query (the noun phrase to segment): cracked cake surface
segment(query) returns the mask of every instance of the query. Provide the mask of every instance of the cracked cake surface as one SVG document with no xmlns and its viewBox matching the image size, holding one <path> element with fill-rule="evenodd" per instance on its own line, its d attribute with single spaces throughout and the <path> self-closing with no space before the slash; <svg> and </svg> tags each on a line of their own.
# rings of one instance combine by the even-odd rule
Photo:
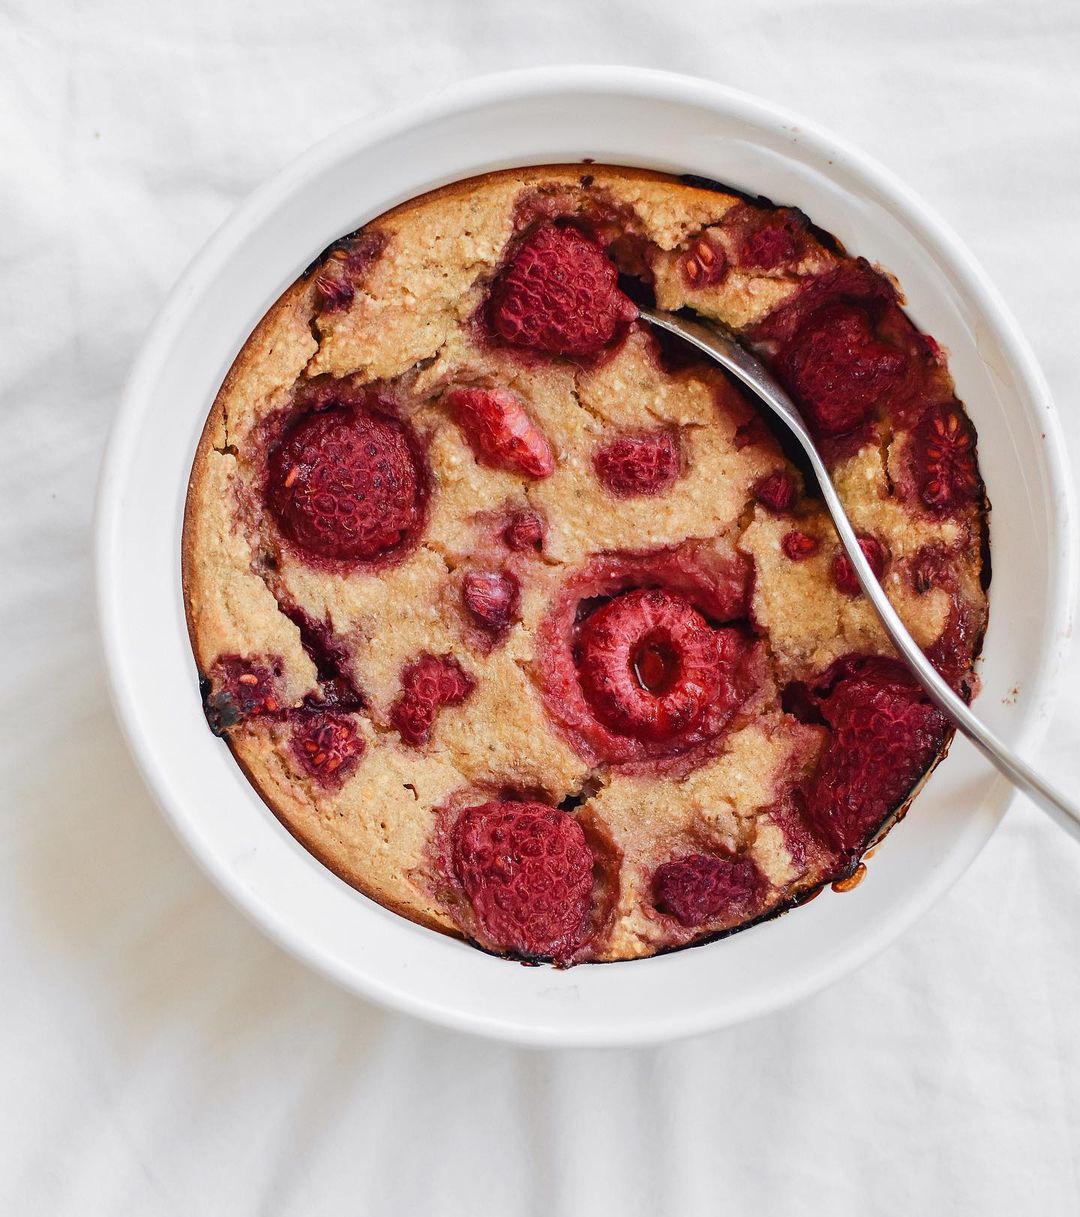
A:
<svg viewBox="0 0 1080 1217">
<path fill-rule="evenodd" d="M 719 370 L 638 320 L 635 298 L 721 320 L 763 358 L 800 405 L 820 444 L 868 559 L 909 629 L 945 677 L 968 698 L 986 619 L 987 514 L 972 425 L 955 394 L 943 351 L 904 314 L 898 285 L 793 211 L 700 181 L 590 164 L 503 171 L 452 185 L 404 204 L 330 247 L 276 302 L 242 348 L 213 405 L 195 459 L 185 512 L 183 564 L 188 623 L 210 728 L 223 737 L 259 794 L 299 841 L 346 882 L 400 914 L 504 956 L 566 964 L 642 957 L 727 934 L 789 908 L 852 874 L 946 750 L 951 731 L 897 660 L 844 555 L 821 503 L 757 406 Z"/>
</svg>

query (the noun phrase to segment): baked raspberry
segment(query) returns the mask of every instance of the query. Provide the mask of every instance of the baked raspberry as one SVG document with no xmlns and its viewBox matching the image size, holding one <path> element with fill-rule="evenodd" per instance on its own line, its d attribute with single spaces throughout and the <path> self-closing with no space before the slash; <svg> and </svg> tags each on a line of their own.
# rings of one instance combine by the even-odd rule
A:
<svg viewBox="0 0 1080 1217">
<path fill-rule="evenodd" d="M 463 810 L 451 831 L 451 864 L 455 875 L 469 899 L 476 922 L 477 936 L 483 945 L 529 959 L 549 959 L 562 965 L 569 962 L 585 935 L 593 882 L 593 856 L 580 826 L 572 816 L 539 803 L 490 802 Z"/>
<path fill-rule="evenodd" d="M 219 735 L 242 720 L 257 715 L 277 713 L 282 708 L 277 694 L 275 676 L 279 674 L 279 666 L 255 661 L 238 655 L 221 656 L 214 665 L 204 686 L 204 712 L 213 732 Z"/>
<path fill-rule="evenodd" d="M 758 445 L 772 438 L 768 428 L 760 416 L 754 415 L 738 425 L 735 431 L 733 439 L 733 445 L 736 451 L 741 451 L 745 448 Z"/>
<path fill-rule="evenodd" d="M 718 628 L 720 623 L 743 619 L 749 611 L 752 566 L 735 548 L 713 542 L 642 554 L 601 554 L 570 577 L 539 629 L 535 675 L 548 711 L 575 749 L 586 759 L 644 771 L 687 772 L 704 761 L 740 707 L 750 699 L 765 679 L 762 651 L 739 628 Z M 662 739 L 626 733 L 607 725 L 586 693 L 583 671 L 588 664 L 586 637 L 593 616 L 630 595 L 649 591 L 670 596 L 693 637 L 696 614 L 715 639 L 716 693 L 703 713 L 682 732 Z M 668 668 L 669 657 L 664 647 L 639 649 L 633 639 L 611 637 L 623 613 L 612 608 L 602 634 L 604 666 L 614 662 L 614 695 L 600 667 L 586 679 L 602 710 L 610 698 L 631 708 L 642 703 L 647 723 L 656 691 L 670 681 L 664 708 L 670 708 L 673 723 L 691 707 L 692 691 L 680 702 L 678 665 Z M 625 711 L 607 709 L 606 716 L 625 723 Z M 636 675 L 625 667 L 633 658 L 641 661 Z M 633 625 L 634 613 L 627 610 L 623 625 Z M 653 685 L 653 694 L 641 684 L 638 677 Z"/>
<path fill-rule="evenodd" d="M 925 651 L 926 656 L 945 680 L 966 700 L 970 701 L 979 688 L 979 678 L 973 670 L 974 659 L 981 641 L 986 623 L 985 613 L 960 601 L 954 594 L 945 627 L 939 637 Z"/>
<path fill-rule="evenodd" d="M 691 928 L 715 921 L 731 925 L 751 918 L 762 902 L 767 889 L 766 880 L 753 860 L 746 855 L 694 854 L 658 866 L 653 878 L 653 898 L 657 910 L 676 919 L 683 927 Z"/>
<path fill-rule="evenodd" d="M 715 630 L 685 599 L 659 589 L 630 591 L 610 601 L 585 620 L 578 643 L 578 664 L 582 688 L 598 719 L 615 732 L 647 740 L 666 741 L 691 729 L 721 693 L 727 668 L 735 652 L 730 631 Z"/>
<path fill-rule="evenodd" d="M 531 549 L 542 550 L 545 533 L 544 520 L 536 511 L 522 510 L 513 514 L 503 530 L 503 537 L 508 548 L 516 552 L 526 551 Z"/>
<path fill-rule="evenodd" d="M 269 506 L 285 536 L 304 553 L 319 558 L 342 561 L 372 561 L 400 550 L 418 531 L 424 518 L 425 480 L 411 435 L 400 421 L 357 405 L 333 406 L 303 416 L 291 427 L 271 453 L 268 466 L 267 493 Z"/>
<path fill-rule="evenodd" d="M 858 306 L 835 301 L 812 313 L 781 352 L 776 366 L 779 376 L 805 414 L 818 436 L 837 436 L 864 424 L 875 412 L 882 398 L 902 380 L 907 360 L 903 351 L 879 340 L 874 334 L 867 312 Z"/>
<path fill-rule="evenodd" d="M 490 466 L 524 473 L 533 478 L 541 479 L 550 475 L 555 469 L 554 457 L 548 440 L 529 415 L 521 398 L 516 394 L 503 389 L 463 388 L 451 391 L 446 398 L 478 459 Z"/>
<path fill-rule="evenodd" d="M 689 286 L 695 290 L 712 285 L 723 279 L 727 269 L 727 261 L 725 251 L 715 240 L 708 236 L 702 236 L 693 242 L 681 263 L 684 276 Z"/>
<path fill-rule="evenodd" d="M 768 818 L 780 831 L 793 868 L 804 874 L 810 865 L 823 865 L 823 848 L 809 827 L 805 811 L 804 794 L 800 787 L 794 786 L 784 791 L 775 804 L 769 809 Z"/>
<path fill-rule="evenodd" d="M 465 608 L 478 626 L 494 634 L 503 633 L 517 617 L 520 589 L 519 581 L 509 572 L 489 571 L 470 571 L 465 575 L 462 585 L 462 597 Z"/>
<path fill-rule="evenodd" d="M 594 466 L 598 479 L 610 493 L 620 498 L 659 494 L 678 478 L 680 471 L 680 451 L 676 436 L 667 428 L 636 435 L 625 435 L 608 442 L 598 449 L 594 456 Z"/>
<path fill-rule="evenodd" d="M 797 497 L 797 489 L 794 479 L 787 472 L 776 472 L 760 479 L 754 484 L 752 492 L 756 500 L 773 513 L 782 514 L 791 510 Z"/>
<path fill-rule="evenodd" d="M 355 295 L 355 289 L 345 276 L 337 272 L 337 268 L 332 266 L 325 269 L 315 282 L 322 312 L 327 313 L 341 311 L 349 307 Z"/>
<path fill-rule="evenodd" d="M 441 707 L 460 704 L 466 700 L 475 686 L 475 681 L 453 657 L 426 654 L 405 668 L 401 676 L 401 691 L 390 712 L 390 719 L 404 742 L 418 747 L 427 742 L 438 711 Z"/>
<path fill-rule="evenodd" d="M 828 690 L 817 697 L 818 708 L 831 733 L 816 774 L 807 790 L 806 809 L 811 825 L 828 846 L 846 855 L 859 852 L 938 755 L 946 737 L 947 723 L 901 663 L 886 658 L 851 656 L 837 663 L 823 681 Z"/>
<path fill-rule="evenodd" d="M 753 230 L 743 239 L 739 252 L 739 264 L 749 268 L 770 270 L 797 259 L 800 253 L 802 227 L 794 215 L 782 214 L 767 220 Z"/>
<path fill-rule="evenodd" d="M 543 223 L 521 242 L 492 288 L 488 315 L 495 334 L 508 346 L 578 359 L 595 355 L 615 339 L 637 316 L 637 308 L 618 288 L 616 268 L 598 245 L 575 228 Z"/>
<path fill-rule="evenodd" d="M 349 715 L 335 712 L 302 714 L 297 718 L 291 741 L 294 755 L 309 774 L 328 784 L 339 784 L 353 769 L 365 751 L 365 742 L 358 733 L 355 722 Z"/>
<path fill-rule="evenodd" d="M 953 550 L 943 544 L 937 542 L 921 546 L 905 563 L 913 590 L 920 596 L 939 588 L 951 593 L 956 591 L 957 581 L 956 563 L 959 555 Z"/>
<path fill-rule="evenodd" d="M 348 308 L 355 296 L 356 287 L 372 262 L 378 258 L 385 245 L 385 239 L 379 231 L 359 234 L 340 243 L 326 254 L 315 283 L 322 313 L 333 313 Z"/>
<path fill-rule="evenodd" d="M 834 558 L 831 569 L 831 574 L 835 585 L 839 591 L 848 596 L 859 596 L 862 590 L 853 566 L 846 553 L 840 551 Z M 860 536 L 858 540 L 860 549 L 866 558 L 876 579 L 880 580 L 884 572 L 887 560 L 887 552 L 882 543 L 872 536 Z"/>
<path fill-rule="evenodd" d="M 913 462 L 916 480 L 922 501 L 935 512 L 946 513 L 973 502 L 979 495 L 980 483 L 975 464 L 975 438 L 973 426 L 954 404 L 935 408 L 926 415 L 915 429 L 912 439 Z"/>
<path fill-rule="evenodd" d="M 798 530 L 794 530 L 785 534 L 781 541 L 781 548 L 786 557 L 793 561 L 802 561 L 815 555 L 820 550 L 820 540 L 816 537 Z"/>
<path fill-rule="evenodd" d="M 844 260 L 832 270 L 805 281 L 798 292 L 754 327 L 751 336 L 755 342 L 762 342 L 778 350 L 788 347 L 799 331 L 822 309 L 838 303 L 855 307 L 864 315 L 873 329 L 883 328 L 891 335 L 898 333 L 893 318 L 904 319 L 898 307 L 896 290 L 886 277 L 875 269 L 863 258 Z"/>
<path fill-rule="evenodd" d="M 986 624 L 985 607 L 974 603 L 959 593 L 958 552 L 939 543 L 921 546 L 904 564 L 913 589 L 920 597 L 934 590 L 946 592 L 949 597 L 947 618 L 938 638 L 924 649 L 927 657 L 937 670 L 961 695 L 970 701 L 978 686 L 978 678 L 972 670 L 974 661 Z"/>
</svg>

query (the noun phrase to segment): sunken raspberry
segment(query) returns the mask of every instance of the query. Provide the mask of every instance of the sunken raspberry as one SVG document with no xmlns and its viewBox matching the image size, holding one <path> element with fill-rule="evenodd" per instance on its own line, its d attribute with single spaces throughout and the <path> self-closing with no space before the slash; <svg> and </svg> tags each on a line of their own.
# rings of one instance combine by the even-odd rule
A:
<svg viewBox="0 0 1080 1217">
<path fill-rule="evenodd" d="M 326 313 L 342 311 L 348 308 L 355 296 L 355 290 L 351 283 L 334 268 L 328 267 L 314 280 L 319 299 L 321 312 Z"/>
<path fill-rule="evenodd" d="M 859 596 L 862 590 L 852 564 L 846 553 L 841 551 L 837 553 L 833 560 L 831 572 L 834 583 L 838 590 L 848 596 Z M 884 572 L 887 560 L 887 551 L 880 541 L 871 536 L 860 536 L 858 539 L 860 548 L 870 565 L 876 579 L 880 580 Z"/>
<path fill-rule="evenodd" d="M 618 288 L 616 269 L 599 245 L 574 228 L 543 223 L 522 241 L 492 288 L 488 316 L 494 332 L 506 345 L 574 358 L 594 356 L 613 341 L 637 315 L 637 308 Z"/>
<path fill-rule="evenodd" d="M 462 585 L 462 598 L 464 606 L 476 624 L 485 630 L 495 634 L 503 633 L 517 616 L 520 592 L 520 583 L 511 573 L 496 571 L 470 571 L 465 575 Z"/>
<path fill-rule="evenodd" d="M 309 774 L 328 784 L 339 784 L 355 767 L 365 750 L 365 740 L 358 734 L 355 722 L 349 715 L 335 712 L 304 714 L 297 719 L 291 741 L 292 751 Z"/>
<path fill-rule="evenodd" d="M 693 728 L 723 690 L 728 657 L 725 653 L 726 631 L 715 630 L 684 598 L 659 589 L 630 591 L 608 602 L 584 621 L 579 640 L 579 672 L 582 689 L 597 718 L 616 733 L 649 740 L 666 741 Z"/>
<path fill-rule="evenodd" d="M 907 361 L 903 351 L 876 338 L 867 313 L 860 306 L 834 301 L 813 312 L 796 331 L 791 341 L 782 349 L 778 361 L 778 373 L 818 436 L 832 437 L 852 430 L 871 419 L 880 400 L 902 380 Z"/>
<path fill-rule="evenodd" d="M 975 432 L 968 419 L 955 403 L 933 409 L 921 420 L 912 437 L 913 462 L 917 486 L 923 502 L 935 512 L 944 513 L 973 502 L 979 495 L 980 485 L 975 462 Z"/>
<path fill-rule="evenodd" d="M 736 451 L 741 451 L 745 448 L 758 445 L 768 440 L 771 436 L 768 428 L 762 419 L 756 414 L 737 425 L 733 438 L 733 445 Z"/>
<path fill-rule="evenodd" d="M 693 242 L 681 263 L 684 276 L 688 285 L 695 290 L 712 285 L 723 279 L 727 269 L 727 261 L 724 249 L 711 237 L 703 236 Z"/>
<path fill-rule="evenodd" d="M 920 547 L 908 562 L 908 569 L 913 589 L 919 596 L 924 595 L 933 589 L 940 587 L 950 591 L 955 589 L 955 573 L 950 562 L 955 558 L 942 544 L 932 544 Z"/>
<path fill-rule="evenodd" d="M 815 555 L 820 550 L 820 542 L 818 538 L 802 531 L 794 530 L 785 534 L 781 541 L 781 548 L 786 557 L 793 561 L 802 561 Z"/>
<path fill-rule="evenodd" d="M 795 481 L 790 474 L 781 471 L 763 477 L 754 484 L 752 491 L 754 498 L 768 510 L 776 514 L 782 514 L 790 511 L 795 502 L 797 493 Z"/>
<path fill-rule="evenodd" d="M 858 853 L 931 764 L 945 742 L 947 723 L 901 663 L 885 658 L 852 656 L 835 664 L 832 671 L 840 676 L 818 700 L 819 712 L 832 732 L 806 796 L 806 810 L 812 827 L 829 847 L 845 854 Z"/>
<path fill-rule="evenodd" d="M 315 281 L 315 285 L 322 313 L 331 313 L 347 309 L 355 297 L 355 290 L 371 263 L 379 257 L 385 245 L 385 239 L 381 233 L 371 232 L 360 234 L 341 243 L 326 255 Z"/>
<path fill-rule="evenodd" d="M 789 213 L 773 216 L 758 226 L 743 239 L 739 252 L 739 263 L 743 266 L 756 269 L 771 270 L 797 259 L 801 251 L 803 226 L 796 215 Z"/>
<path fill-rule="evenodd" d="M 543 518 L 536 511 L 522 510 L 514 513 L 503 530 L 503 538 L 508 547 L 516 553 L 531 549 L 540 550 L 543 546 L 545 531 Z"/>
<path fill-rule="evenodd" d="M 638 435 L 625 435 L 610 441 L 598 449 L 594 456 L 593 462 L 598 479 L 610 493 L 620 498 L 659 494 L 679 477 L 681 460 L 677 437 L 669 429 L 659 429 Z"/>
<path fill-rule="evenodd" d="M 460 704 L 469 696 L 475 686 L 475 682 L 453 657 L 426 654 L 405 668 L 401 676 L 401 692 L 390 710 L 391 722 L 406 743 L 417 747 L 427 742 L 438 711 L 441 707 Z"/>
<path fill-rule="evenodd" d="M 490 802 L 463 810 L 451 832 L 451 866 L 470 902 L 477 925 L 477 937 L 490 948 L 532 959 L 550 959 L 557 963 L 568 963 L 585 936 L 593 882 L 593 856 L 580 825 L 568 814 L 538 803 Z"/>
<path fill-rule="evenodd" d="M 410 433 L 400 421 L 355 405 L 333 406 L 305 415 L 288 430 L 269 458 L 267 492 L 269 505 L 284 535 L 306 554 L 330 560 L 371 561 L 400 550 L 418 531 L 424 516 L 425 481 Z"/>
<path fill-rule="evenodd" d="M 953 597 L 944 631 L 925 651 L 927 657 L 940 674 L 965 700 L 970 701 L 979 688 L 979 679 L 973 670 L 974 656 L 985 628 L 985 616 L 979 608 L 960 601 Z"/>
<path fill-rule="evenodd" d="M 519 395 L 503 389 L 463 388 L 450 391 L 446 398 L 478 459 L 490 466 L 524 473 L 539 480 L 548 476 L 554 471 L 555 461 L 549 442 L 528 413 Z"/>
<path fill-rule="evenodd" d="M 933 590 L 944 591 L 948 596 L 948 611 L 944 626 L 938 637 L 924 650 L 928 659 L 953 688 L 968 700 L 973 696 L 979 682 L 972 669 L 973 659 L 987 622 L 982 606 L 958 594 L 958 571 L 959 553 L 940 543 L 921 546 L 905 563 L 913 590 L 920 596 Z"/>
<path fill-rule="evenodd" d="M 653 878 L 653 900 L 658 911 L 673 917 L 686 927 L 691 928 L 714 921 L 732 924 L 744 921 L 755 913 L 762 902 L 768 885 L 754 860 L 744 855 L 695 854 L 668 862 L 657 868 Z"/>
<path fill-rule="evenodd" d="M 219 658 L 210 671 L 208 679 L 205 683 L 204 711 L 211 729 L 219 735 L 242 720 L 253 716 L 276 713 L 282 709 L 276 690 L 277 665 L 272 667 L 238 655 L 227 655 Z"/>
</svg>

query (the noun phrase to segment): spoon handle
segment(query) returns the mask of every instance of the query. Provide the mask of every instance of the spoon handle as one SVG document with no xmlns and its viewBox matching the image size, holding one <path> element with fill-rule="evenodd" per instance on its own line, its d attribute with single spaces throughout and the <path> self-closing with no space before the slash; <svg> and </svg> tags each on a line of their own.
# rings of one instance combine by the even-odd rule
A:
<svg viewBox="0 0 1080 1217">
<path fill-rule="evenodd" d="M 828 471 L 797 407 L 754 356 L 717 328 L 663 312 L 642 308 L 640 313 L 647 320 L 678 335 L 714 358 L 750 389 L 787 426 L 806 454 L 839 538 L 863 590 L 879 616 L 888 637 L 933 702 L 999 771 L 1080 842 L 1080 809 L 1044 779 L 985 726 L 965 702 L 938 673 L 911 636 L 870 567 Z"/>
<path fill-rule="evenodd" d="M 890 639 L 932 701 L 985 756 L 1019 789 L 1080 842 L 1080 809 L 1041 777 L 1035 770 L 1003 743 L 971 710 L 967 704 L 938 673 L 911 636 L 876 578 L 858 544 L 856 536 L 838 495 L 819 455 L 806 449 L 835 527 L 864 592 L 875 608 Z"/>
</svg>

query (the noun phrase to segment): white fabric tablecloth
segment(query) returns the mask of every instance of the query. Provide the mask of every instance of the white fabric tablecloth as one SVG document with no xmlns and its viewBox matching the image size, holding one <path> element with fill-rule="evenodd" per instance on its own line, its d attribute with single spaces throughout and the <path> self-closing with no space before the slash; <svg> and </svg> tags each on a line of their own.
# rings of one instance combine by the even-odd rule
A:
<svg viewBox="0 0 1080 1217">
<path fill-rule="evenodd" d="M 835 129 L 897 170 L 964 234 L 1029 333 L 1060 404 L 1074 461 L 1080 459 L 1080 307 L 1080 7 L 1072 0 L 868 0 L 604 2 L 486 0 L 287 3 L 7 0 L 0 4 L 0 536 L 2 540 L 0 708 L 0 1214 L 88 1217 L 309 1217 L 313 1214 L 776 1214 L 1072 1214 L 1080 1213 L 1080 851 L 1020 801 L 970 873 L 911 933 L 865 969 L 798 1007 L 724 1033 L 652 1050 L 537 1054 L 448 1034 L 362 1003 L 283 955 L 224 901 L 174 839 L 133 770 L 110 712 L 94 644 L 89 526 L 97 465 L 122 380 L 155 310 L 186 262 L 243 195 L 303 148 L 338 125 L 473 73 L 560 61 L 628 62 L 691 72 L 765 94 Z M 1080 789 L 1080 657 L 1062 673 L 1060 710 L 1038 758 L 1068 791 Z"/>
</svg>

